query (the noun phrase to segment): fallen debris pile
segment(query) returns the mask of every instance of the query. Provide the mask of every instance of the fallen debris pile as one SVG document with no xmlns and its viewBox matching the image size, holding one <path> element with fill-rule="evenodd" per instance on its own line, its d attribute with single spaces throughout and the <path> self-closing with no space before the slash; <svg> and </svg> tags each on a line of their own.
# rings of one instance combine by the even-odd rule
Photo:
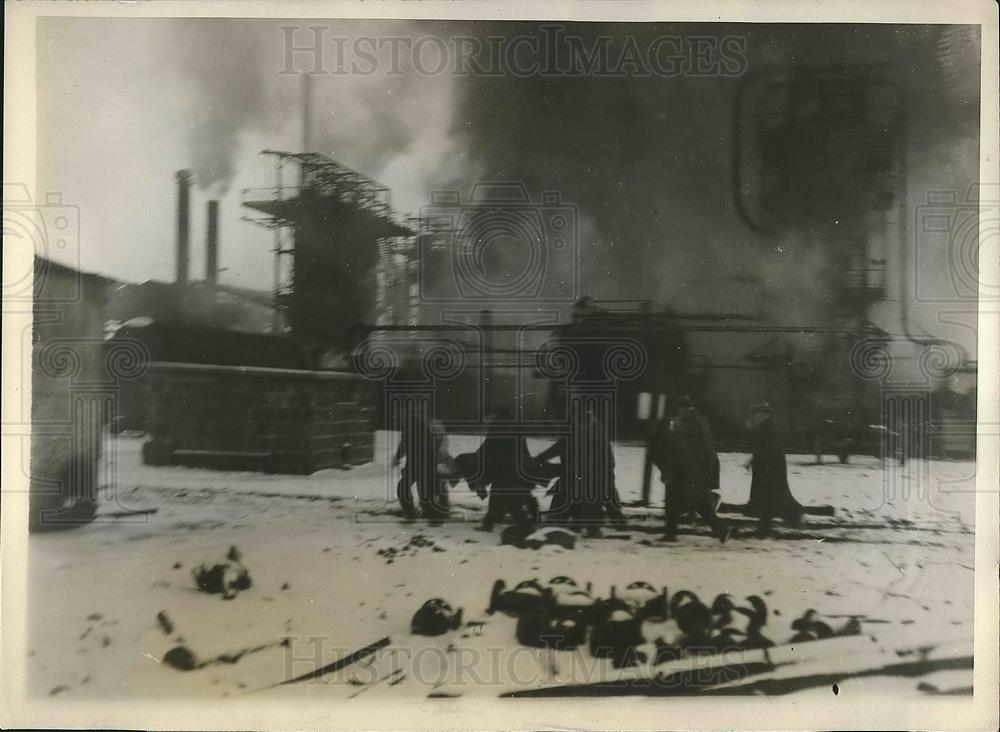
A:
<svg viewBox="0 0 1000 732">
<path fill-rule="evenodd" d="M 202 657 L 195 653 L 190 644 L 178 631 L 176 624 L 165 611 L 161 611 L 155 616 L 158 626 L 174 645 L 163 654 L 162 662 L 175 669 L 182 671 L 190 671 L 218 664 L 236 664 L 246 655 L 277 647 L 286 647 L 290 644 L 288 638 L 281 638 L 227 652 L 219 653 L 210 657 Z"/>
<path fill-rule="evenodd" d="M 504 528 L 501 533 L 500 544 L 522 548 L 539 549 L 545 546 L 556 546 L 566 549 L 574 549 L 577 537 L 576 533 L 562 527 L 545 527 L 537 529 L 525 528 L 515 525 L 511 525 Z"/>
<path fill-rule="evenodd" d="M 559 575 L 544 585 L 536 579 L 524 580 L 509 590 L 504 580 L 498 580 L 493 587 L 487 614 L 501 613 L 517 618 L 516 637 L 521 645 L 571 651 L 586 644 L 593 658 L 609 658 L 617 669 L 651 661 L 656 664 L 695 654 L 712 654 L 773 647 L 775 643 L 763 633 L 770 614 L 766 601 L 754 594 L 739 602 L 727 594 L 719 594 L 709 606 L 691 591 L 681 590 L 670 596 L 666 588 L 658 590 L 649 583 L 641 581 L 633 582 L 620 594 L 614 586 L 606 598 L 592 596 L 592 585 L 581 586 L 571 578 Z M 853 617 L 836 627 L 812 609 L 792 623 L 789 643 L 861 634 L 861 619 Z"/>
<path fill-rule="evenodd" d="M 422 534 L 416 534 L 407 541 L 407 543 L 400 547 L 389 547 L 377 550 L 376 555 L 383 557 L 388 565 L 393 563 L 396 558 L 410 555 L 414 555 L 422 549 L 427 549 L 438 553 L 446 551 L 444 548 L 436 544 L 435 541 Z"/>
<path fill-rule="evenodd" d="M 415 614 L 411 622 L 411 630 L 414 635 L 435 636 L 442 635 L 450 630 L 456 630 L 461 626 L 463 612 L 461 608 L 453 610 L 450 604 L 444 600 L 435 598 L 427 601 Z"/>
<path fill-rule="evenodd" d="M 248 589 L 253 585 L 248 571 L 242 563 L 242 557 L 237 547 L 232 546 L 226 556 L 229 561 L 210 565 L 201 564 L 191 572 L 196 585 L 200 591 L 212 594 L 221 594 L 223 599 L 228 600 L 234 599 L 240 591 Z"/>
</svg>

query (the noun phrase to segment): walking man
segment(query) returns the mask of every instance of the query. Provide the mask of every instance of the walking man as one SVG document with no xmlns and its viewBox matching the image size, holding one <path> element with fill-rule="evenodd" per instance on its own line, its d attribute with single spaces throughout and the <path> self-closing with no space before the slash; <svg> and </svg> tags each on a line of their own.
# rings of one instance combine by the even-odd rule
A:
<svg viewBox="0 0 1000 732">
<path fill-rule="evenodd" d="M 398 466 L 404 456 L 406 460 L 397 488 L 397 496 L 405 517 L 412 520 L 416 515 L 411 488 L 416 484 L 422 511 L 425 518 L 434 521 L 439 521 L 447 517 L 449 511 L 446 484 L 447 476 L 455 473 L 456 469 L 447 447 L 447 436 L 442 427 L 429 419 L 426 406 L 422 404 L 406 415 L 402 427 L 399 445 L 393 460 L 393 467 Z"/>
<path fill-rule="evenodd" d="M 675 403 L 673 422 L 684 436 L 708 482 L 710 492 L 718 493 L 720 489 L 720 463 L 715 447 L 711 429 L 708 421 L 695 407 L 690 397 L 686 396 L 679 396 Z"/>
<path fill-rule="evenodd" d="M 722 544 L 732 535 L 732 529 L 715 514 L 715 491 L 718 487 L 718 463 L 707 422 L 695 409 L 689 398 L 683 397 L 678 400 L 677 413 L 666 428 L 659 431 L 653 445 L 652 460 L 660 470 L 665 487 L 665 541 L 675 541 L 680 518 L 685 513 L 694 510 L 710 528 Z"/>
</svg>

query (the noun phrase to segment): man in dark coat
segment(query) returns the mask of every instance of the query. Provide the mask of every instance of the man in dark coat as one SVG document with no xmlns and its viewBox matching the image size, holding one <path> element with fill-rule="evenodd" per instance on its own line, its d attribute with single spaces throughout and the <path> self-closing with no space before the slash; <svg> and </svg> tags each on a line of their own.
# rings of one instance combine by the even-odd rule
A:
<svg viewBox="0 0 1000 732">
<path fill-rule="evenodd" d="M 676 400 L 674 411 L 674 422 L 679 430 L 683 434 L 708 482 L 709 490 L 716 493 L 720 492 L 720 462 L 717 454 L 711 429 L 708 421 L 695 407 L 690 397 L 682 396 Z"/>
<path fill-rule="evenodd" d="M 487 436 L 477 453 L 476 465 L 478 474 L 472 481 L 481 486 L 490 485 L 488 509 L 480 529 L 490 531 L 509 514 L 521 533 L 527 535 L 538 523 L 538 504 L 532 493 L 536 480 L 534 473 L 534 462 L 523 435 L 505 433 L 498 426 L 511 417 L 505 410 L 499 408 L 492 417 Z"/>
<path fill-rule="evenodd" d="M 539 472 L 543 474 L 550 458 L 558 456 L 562 462 L 553 498 L 547 517 L 553 523 L 579 526 L 592 535 L 598 535 L 606 517 L 613 525 L 621 526 L 625 520 L 615 482 L 615 461 L 612 441 L 606 425 L 590 406 L 575 405 L 568 434 L 538 456 Z"/>
<path fill-rule="evenodd" d="M 752 456 L 746 465 L 752 472 L 750 499 L 747 506 L 747 513 L 759 516 L 758 536 L 765 537 L 770 535 L 773 519 L 780 516 L 787 525 L 800 526 L 804 512 L 802 505 L 792 496 L 788 482 L 786 459 L 770 405 L 764 402 L 752 406 L 747 424 L 751 440 Z"/>
<path fill-rule="evenodd" d="M 448 476 L 456 471 L 447 447 L 447 436 L 442 427 L 429 419 L 425 409 L 418 407 L 405 417 L 401 431 L 400 443 L 393 460 L 393 466 L 397 466 L 404 456 L 406 460 L 397 488 L 397 496 L 406 518 L 411 519 L 416 517 L 411 487 L 416 484 L 423 514 L 428 519 L 436 521 L 447 517 L 449 510 L 446 484 Z"/>
<path fill-rule="evenodd" d="M 660 470 L 665 487 L 665 541 L 675 541 L 680 518 L 685 512 L 696 511 L 723 544 L 731 535 L 732 529 L 716 515 L 714 490 L 718 489 L 718 460 L 706 421 L 696 410 L 687 398 L 678 399 L 676 416 L 661 428 L 653 438 L 652 461 Z"/>
</svg>

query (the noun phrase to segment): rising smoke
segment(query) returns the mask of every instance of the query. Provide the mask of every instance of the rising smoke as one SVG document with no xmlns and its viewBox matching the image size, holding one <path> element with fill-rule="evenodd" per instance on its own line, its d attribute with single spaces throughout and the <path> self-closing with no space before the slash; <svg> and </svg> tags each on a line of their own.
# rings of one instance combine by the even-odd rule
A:
<svg viewBox="0 0 1000 732">
<path fill-rule="evenodd" d="M 732 102 L 741 78 L 729 76 L 622 77 L 427 75 L 403 72 L 315 77 L 311 145 L 390 187 L 398 210 L 415 213 L 438 187 L 468 190 L 479 179 L 523 181 L 533 197 L 550 190 L 578 208 L 581 290 L 597 297 L 653 298 L 683 311 L 715 310 L 755 313 L 764 301 L 775 316 L 811 312 L 826 294 L 787 283 L 814 281 L 825 261 L 786 243 L 813 238 L 811 232 L 790 232 L 781 242 L 756 235 L 735 215 L 731 182 Z M 86 256 L 104 258 L 88 267 L 139 280 L 172 272 L 174 170 L 195 169 L 200 188 L 192 230 L 200 231 L 201 200 L 235 187 L 273 184 L 272 172 L 258 155 L 264 147 L 297 150 L 301 139 L 301 79 L 284 73 L 283 25 L 320 26 L 340 37 L 538 33 L 536 24 L 500 23 L 229 21 L 205 19 L 130 21 L 49 19 L 39 27 L 40 83 L 52 91 L 40 105 L 40 181 L 47 190 L 58 190 L 90 212 Z M 892 64 L 910 99 L 910 204 L 920 202 L 931 189 L 966 190 L 978 174 L 978 35 L 969 29 L 932 27 L 572 24 L 572 32 L 583 37 L 633 34 L 646 44 L 658 34 L 746 38 L 747 72 L 766 64 L 869 62 Z M 223 204 L 222 263 L 235 269 L 223 279 L 268 288 L 270 235 L 239 221 L 240 202 L 232 190 Z M 762 297 L 760 280 L 774 283 Z"/>
<path fill-rule="evenodd" d="M 690 311 L 718 305 L 735 280 L 771 267 L 787 276 L 800 265 L 803 279 L 818 272 L 814 257 L 798 257 L 779 242 L 761 238 L 736 217 L 733 205 L 731 151 L 733 104 L 740 78 L 682 76 L 675 78 L 466 78 L 455 126 L 486 177 L 525 179 L 533 190 L 557 190 L 577 205 L 591 225 L 589 240 L 584 241 L 584 289 L 599 297 L 651 297 Z M 956 58 L 951 58 L 947 78 L 941 74 L 938 58 L 938 31 L 926 28 L 783 27 L 778 30 L 759 30 L 751 26 L 588 26 L 590 34 L 635 33 L 647 39 L 663 32 L 746 36 L 750 72 L 766 63 L 811 64 L 846 62 L 891 64 L 913 99 L 910 126 L 910 149 L 926 150 L 929 142 L 950 161 L 953 172 L 967 183 L 976 177 L 962 145 L 970 132 L 954 123 L 956 105 L 968 113 L 968 99 L 958 104 L 945 85 L 959 73 Z M 915 170 L 909 186 L 916 190 L 962 184 L 942 179 L 939 159 L 932 164 L 938 174 L 932 182 L 919 180 L 932 171 Z M 978 82 L 978 67 L 965 65 L 960 72 Z M 807 239 L 810 232 L 788 232 L 788 238 Z M 769 278 L 782 288 L 791 280 L 784 276 Z M 748 292 L 744 307 L 752 305 L 757 293 Z M 773 292 L 783 311 L 790 303 Z"/>
<path fill-rule="evenodd" d="M 250 140 L 271 139 L 275 148 L 301 152 L 302 136 L 303 85 L 298 69 L 313 68 L 313 56 L 285 55 L 285 39 L 307 46 L 314 26 L 324 29 L 322 38 L 350 39 L 427 34 L 427 29 L 408 23 L 265 21 L 190 20 L 175 25 L 177 43 L 186 49 L 180 67 L 191 89 L 189 143 L 191 167 L 195 170 L 199 187 L 225 193 L 240 167 L 260 152 L 250 147 Z M 450 129 L 453 85 L 449 75 L 417 75 L 404 57 L 398 74 L 385 73 L 391 67 L 390 48 L 378 53 L 379 73 L 343 74 L 318 73 L 311 76 L 310 151 L 327 154 L 390 187 L 402 210 L 415 212 L 435 186 L 460 174 L 461 154 L 454 148 Z M 329 63 L 333 46 L 326 46 L 324 58 Z"/>
</svg>

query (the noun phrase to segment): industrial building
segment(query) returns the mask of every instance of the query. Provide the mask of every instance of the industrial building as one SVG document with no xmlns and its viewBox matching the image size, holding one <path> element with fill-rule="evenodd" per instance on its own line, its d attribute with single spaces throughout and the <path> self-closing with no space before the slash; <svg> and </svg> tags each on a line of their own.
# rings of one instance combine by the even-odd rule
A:
<svg viewBox="0 0 1000 732">
<path fill-rule="evenodd" d="M 904 102 L 879 67 L 801 68 L 790 74 L 749 77 L 735 112 L 735 206 L 749 229 L 774 238 L 809 221 L 811 235 L 794 244 L 823 262 L 824 287 L 809 304 L 805 320 L 784 319 L 768 307 L 768 288 L 759 276 L 720 271 L 716 277 L 737 283 L 714 311 L 692 311 L 682 299 L 593 301 L 585 293 L 551 292 L 541 282 L 526 299 L 497 288 L 488 270 L 542 255 L 552 233 L 524 195 L 510 211 L 525 218 L 522 228 L 507 222 L 517 255 L 477 254 L 481 291 L 463 292 L 456 251 L 477 245 L 461 227 L 432 217 L 402 220 L 392 208 L 389 189 L 324 155 L 272 151 L 278 186 L 243 191 L 247 219 L 274 232 L 274 290 L 264 293 L 219 284 L 218 202 L 207 201 L 205 281 L 189 278 L 191 175 L 177 173 L 176 281 L 109 286 L 102 316 L 114 325 L 109 345 L 137 347 L 150 365 L 134 378 L 121 380 L 111 422 L 116 430 L 148 430 L 147 461 L 297 472 L 370 460 L 374 428 L 395 429 L 400 400 L 426 399 L 436 417 L 454 431 L 479 432 L 486 412 L 501 406 L 529 433 L 552 436 L 565 430 L 569 393 L 583 391 L 605 398 L 617 439 L 643 440 L 677 394 L 689 394 L 711 420 L 722 448 L 742 446 L 742 418 L 749 404 L 768 399 L 791 437 L 790 449 L 819 452 L 877 425 L 908 444 L 910 455 L 974 452 L 974 438 L 963 432 L 974 419 L 974 398 L 955 390 L 956 376 L 976 371 L 963 355 L 933 372 L 913 368 L 925 350 L 954 347 L 933 337 L 913 333 L 906 314 L 894 315 L 890 302 L 904 299 L 905 225 Z M 831 159 L 815 141 L 847 134 L 858 140 L 850 160 Z M 892 364 L 893 373 L 859 365 L 859 352 L 875 350 Z M 797 183 L 796 170 L 820 167 L 831 175 L 808 185 Z M 474 202 L 466 210 L 466 225 L 487 208 Z M 943 422 L 957 427 L 944 436 Z"/>
</svg>

